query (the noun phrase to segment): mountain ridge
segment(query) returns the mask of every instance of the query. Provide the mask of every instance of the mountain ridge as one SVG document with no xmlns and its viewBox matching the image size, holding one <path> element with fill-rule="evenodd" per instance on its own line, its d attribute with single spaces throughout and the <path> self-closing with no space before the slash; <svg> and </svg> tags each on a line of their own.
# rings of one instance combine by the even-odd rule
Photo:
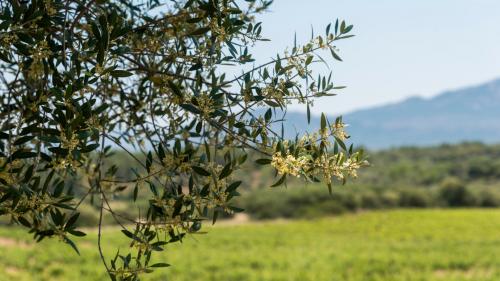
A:
<svg viewBox="0 0 500 281">
<path fill-rule="evenodd" d="M 490 143 L 500 142 L 500 78 L 489 82 L 456 90 L 449 90 L 430 98 L 412 97 L 400 102 L 354 111 L 343 115 L 343 121 L 349 125 L 348 130 L 352 137 L 352 142 L 373 149 L 379 149 L 402 146 L 426 146 L 446 143 L 450 144 L 471 141 Z M 305 113 L 297 112 L 288 112 L 286 116 L 285 128 L 286 136 L 291 137 L 305 132 L 317 130 L 320 124 L 319 116 L 311 116 L 311 123 L 307 125 L 307 118 Z M 331 116 L 325 112 L 330 119 L 334 121 L 335 116 Z"/>
</svg>

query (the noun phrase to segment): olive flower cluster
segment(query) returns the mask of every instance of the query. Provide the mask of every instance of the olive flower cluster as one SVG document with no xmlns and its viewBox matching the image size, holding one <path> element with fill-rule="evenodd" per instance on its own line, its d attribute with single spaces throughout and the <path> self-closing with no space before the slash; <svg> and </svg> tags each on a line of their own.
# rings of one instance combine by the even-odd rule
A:
<svg viewBox="0 0 500 281">
<path fill-rule="evenodd" d="M 314 133 L 305 135 L 302 138 L 295 142 L 284 141 L 274 146 L 275 153 L 273 155 L 270 164 L 276 170 L 279 175 L 289 175 L 299 177 L 302 175 L 309 179 L 314 178 L 322 178 L 327 185 L 331 185 L 334 179 L 344 182 L 350 177 L 357 178 L 357 171 L 362 167 L 368 165 L 368 162 L 364 159 L 362 151 L 352 152 L 352 149 L 339 151 L 339 147 L 345 147 L 344 141 L 349 138 L 345 130 L 345 125 L 341 118 L 337 118 L 336 122 L 328 126 L 324 125 L 321 129 Z M 326 123 L 326 118 L 322 121 Z"/>
</svg>

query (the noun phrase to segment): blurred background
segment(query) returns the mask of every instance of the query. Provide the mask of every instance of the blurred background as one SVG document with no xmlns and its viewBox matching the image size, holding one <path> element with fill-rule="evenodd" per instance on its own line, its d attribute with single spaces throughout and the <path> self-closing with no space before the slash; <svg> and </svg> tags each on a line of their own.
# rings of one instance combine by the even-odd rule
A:
<svg viewBox="0 0 500 281">
<path fill-rule="evenodd" d="M 330 195 L 326 186 L 293 180 L 286 187 L 268 188 L 274 180 L 273 172 L 252 164 L 238 174 L 246 184 L 237 205 L 245 209 L 243 214 L 228 216 L 216 227 L 206 227 L 207 235 L 186 238 L 184 243 L 173 245 L 160 258 L 172 264 L 170 268 L 145 276 L 145 280 L 500 280 L 500 185 L 500 2 L 492 0 L 399 1 L 395 0 L 308 0 L 276 0 L 270 11 L 257 20 L 264 22 L 263 35 L 273 41 L 255 46 L 255 55 L 262 63 L 292 45 L 295 33 L 299 42 L 306 41 L 312 32 L 323 32 L 323 27 L 338 17 L 353 25 L 356 36 L 338 45 L 343 61 L 330 66 L 337 84 L 347 86 L 338 96 L 324 98 L 314 106 L 311 124 L 307 123 L 305 107 L 294 104 L 286 116 L 288 137 L 319 128 L 319 112 L 325 112 L 331 120 L 341 114 L 355 145 L 366 149 L 371 166 L 360 172 L 358 179 L 344 186 L 337 183 Z M 82 254 L 79 258 L 65 244 L 47 240 L 37 246 L 22 230 L 12 229 L 5 220 L 0 228 L 0 280 L 106 280 L 94 244 L 96 235 L 92 228 L 98 222 L 98 214 L 90 202 L 82 206 L 81 227 L 87 227 L 90 235 L 78 241 Z M 146 200 L 132 206 L 130 193 L 126 192 L 112 202 L 115 211 L 134 214 Z M 105 217 L 111 239 L 107 242 L 110 249 L 124 242 L 110 217 Z M 118 172 L 123 178 L 130 177 L 128 166 Z M 115 160 L 126 164 L 126 155 L 116 154 Z M 196 250 L 200 251 L 198 256 L 186 255 Z M 82 179 L 74 178 L 75 186 Z"/>
</svg>

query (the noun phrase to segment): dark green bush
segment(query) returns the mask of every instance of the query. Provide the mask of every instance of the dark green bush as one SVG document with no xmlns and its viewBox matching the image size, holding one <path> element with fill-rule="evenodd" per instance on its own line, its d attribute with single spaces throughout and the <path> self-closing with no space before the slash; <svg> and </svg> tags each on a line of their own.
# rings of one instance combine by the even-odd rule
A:
<svg viewBox="0 0 500 281">
<path fill-rule="evenodd" d="M 485 189 L 487 190 L 482 190 L 478 195 L 478 199 L 480 207 L 499 207 L 500 205 L 500 191 L 497 189 L 494 190 L 490 189 Z"/>
<path fill-rule="evenodd" d="M 460 179 L 454 178 L 446 178 L 442 183 L 439 190 L 439 195 L 440 199 L 444 201 L 447 206 L 454 207 L 467 206 L 471 206 L 475 205 L 476 201 L 473 194 L 467 189 L 465 185 Z"/>
<path fill-rule="evenodd" d="M 416 207 L 421 208 L 426 207 L 430 207 L 434 202 L 429 190 L 425 190 L 418 188 L 410 188 L 406 189 L 402 189 L 400 195 L 400 207 Z"/>
</svg>

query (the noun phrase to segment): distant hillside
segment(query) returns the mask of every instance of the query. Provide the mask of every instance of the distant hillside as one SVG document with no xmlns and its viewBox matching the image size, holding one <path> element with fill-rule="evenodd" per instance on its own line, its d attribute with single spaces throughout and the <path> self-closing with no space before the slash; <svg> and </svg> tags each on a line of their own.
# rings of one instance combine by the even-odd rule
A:
<svg viewBox="0 0 500 281">
<path fill-rule="evenodd" d="M 482 85 L 446 92 L 430 99 L 416 98 L 411 98 L 402 102 L 353 112 L 344 116 L 344 120 L 349 126 L 348 130 L 352 136 L 352 142 L 374 149 L 411 145 L 420 146 L 432 145 L 444 143 L 457 143 L 465 141 L 479 141 L 487 143 L 493 143 L 500 142 L 500 79 Z M 298 132 L 316 130 L 320 124 L 319 116 L 311 117 L 311 125 L 307 124 L 305 113 L 289 112 L 286 117 L 287 120 L 285 130 L 290 138 Z"/>
</svg>

